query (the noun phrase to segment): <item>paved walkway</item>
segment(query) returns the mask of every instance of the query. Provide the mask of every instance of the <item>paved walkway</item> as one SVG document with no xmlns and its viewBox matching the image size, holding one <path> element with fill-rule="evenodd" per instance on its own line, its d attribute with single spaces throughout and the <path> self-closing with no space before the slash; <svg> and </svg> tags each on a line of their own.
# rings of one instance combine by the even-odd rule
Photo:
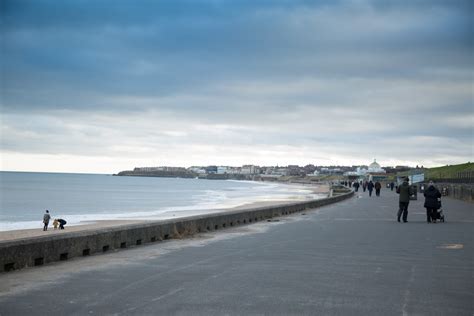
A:
<svg viewBox="0 0 474 316">
<path fill-rule="evenodd" d="M 191 239 L 169 241 L 128 250 L 4 274 L 0 276 L 0 315 L 292 315 L 474 315 L 474 208 L 472 204 L 450 199 L 443 200 L 447 223 L 427 224 L 421 200 L 412 202 L 409 207 L 408 223 L 396 223 L 397 195 L 385 189 L 380 197 L 369 197 L 365 192 L 347 201 L 304 213 L 282 218 L 277 222 L 264 222 L 201 235 Z"/>
</svg>

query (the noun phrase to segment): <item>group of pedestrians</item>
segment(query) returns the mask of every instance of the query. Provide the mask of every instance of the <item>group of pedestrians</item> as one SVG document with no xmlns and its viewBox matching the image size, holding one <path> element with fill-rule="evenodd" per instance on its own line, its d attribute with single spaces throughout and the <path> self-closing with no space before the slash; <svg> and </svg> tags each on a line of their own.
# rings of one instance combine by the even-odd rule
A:
<svg viewBox="0 0 474 316">
<path fill-rule="evenodd" d="M 47 231 L 48 229 L 49 223 L 51 219 L 51 217 L 49 213 L 49 210 L 46 210 L 44 215 L 43 218 L 43 225 L 44 223 L 43 231 Z M 56 219 L 54 219 L 53 224 L 54 229 L 58 229 L 58 225 L 59 227 L 59 229 L 63 230 L 64 229 L 64 225 L 67 223 L 64 219 L 60 218 Z"/>
<path fill-rule="evenodd" d="M 440 202 L 441 195 L 440 191 L 435 187 L 433 181 L 429 181 L 428 188 L 424 190 L 424 195 L 425 199 L 424 206 L 426 209 L 426 219 L 428 223 L 436 223 L 438 219 L 438 211 L 441 207 L 441 200 Z M 396 191 L 399 195 L 399 209 L 397 215 L 397 219 L 399 223 L 402 216 L 403 222 L 407 222 L 408 208 L 410 197 L 414 193 L 408 182 L 408 178 L 405 178 L 402 184 L 398 186 Z"/>
<path fill-rule="evenodd" d="M 346 186 L 353 187 L 355 192 L 358 192 L 360 186 L 362 186 L 363 192 L 367 192 L 365 191 L 368 190 L 369 196 L 372 196 L 372 193 L 375 188 L 375 193 L 378 197 L 380 196 L 380 192 L 382 187 L 380 182 L 376 180 L 375 184 L 372 180 L 369 181 L 354 181 L 353 183 L 349 181 L 350 182 L 345 181 L 344 183 Z"/>
<path fill-rule="evenodd" d="M 415 193 L 409 183 L 408 177 L 407 176 L 399 186 L 395 186 L 395 182 L 390 182 L 387 186 L 392 192 L 396 187 L 396 193 L 399 194 L 399 208 L 397 214 L 397 222 L 407 222 L 408 212 L 408 208 L 411 196 Z M 441 200 L 440 202 L 441 195 L 440 191 L 435 187 L 433 181 L 430 181 L 427 187 L 424 191 L 424 195 L 425 199 L 424 206 L 426 209 L 426 219 L 428 223 L 436 223 L 439 218 L 438 210 L 441 208 Z M 370 181 L 356 181 L 352 182 L 348 181 L 342 183 L 347 186 L 353 187 L 355 192 L 358 192 L 360 186 L 364 192 L 368 191 L 370 197 L 375 188 L 375 195 L 379 198 L 382 186 L 378 180 L 374 183 L 371 179 Z"/>
</svg>

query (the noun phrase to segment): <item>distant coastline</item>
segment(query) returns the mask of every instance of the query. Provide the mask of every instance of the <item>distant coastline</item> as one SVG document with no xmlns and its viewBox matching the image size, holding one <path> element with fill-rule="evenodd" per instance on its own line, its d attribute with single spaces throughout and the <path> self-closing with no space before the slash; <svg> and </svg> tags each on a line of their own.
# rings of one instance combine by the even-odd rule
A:
<svg viewBox="0 0 474 316">
<path fill-rule="evenodd" d="M 174 178 L 193 178 L 215 180 L 262 180 L 258 175 L 232 174 L 200 174 L 187 170 L 168 171 L 162 170 L 147 171 L 139 170 L 129 170 L 127 171 L 122 171 L 116 174 L 113 174 L 113 176 L 124 176 L 147 177 L 151 177 Z"/>
</svg>

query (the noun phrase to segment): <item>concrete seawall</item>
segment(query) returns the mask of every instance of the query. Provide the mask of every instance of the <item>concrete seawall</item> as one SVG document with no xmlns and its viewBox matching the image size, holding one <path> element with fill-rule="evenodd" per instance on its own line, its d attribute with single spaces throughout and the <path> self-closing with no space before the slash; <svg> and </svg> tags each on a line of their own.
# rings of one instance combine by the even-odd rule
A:
<svg viewBox="0 0 474 316">
<path fill-rule="evenodd" d="M 355 193 L 350 192 L 323 199 L 275 206 L 263 207 L 217 213 L 163 221 L 159 221 L 109 228 L 105 228 L 93 231 L 73 232 L 59 235 L 30 238 L 0 242 L 0 273 L 28 267 L 39 266 L 57 261 L 64 261 L 75 257 L 79 257 L 102 253 L 117 249 L 122 249 L 169 239 L 186 237 L 196 233 L 223 229 L 235 226 L 248 224 L 323 206 L 349 198 Z"/>
</svg>

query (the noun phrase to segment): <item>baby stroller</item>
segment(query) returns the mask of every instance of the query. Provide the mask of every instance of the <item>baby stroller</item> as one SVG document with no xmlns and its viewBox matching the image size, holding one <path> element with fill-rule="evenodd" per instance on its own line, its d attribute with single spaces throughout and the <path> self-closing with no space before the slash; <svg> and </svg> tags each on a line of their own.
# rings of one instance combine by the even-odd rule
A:
<svg viewBox="0 0 474 316">
<path fill-rule="evenodd" d="M 436 212 L 436 220 L 439 220 L 439 222 L 445 222 L 445 217 L 444 215 L 442 206 L 441 201 L 442 200 L 438 199 L 438 208 Z"/>
</svg>

